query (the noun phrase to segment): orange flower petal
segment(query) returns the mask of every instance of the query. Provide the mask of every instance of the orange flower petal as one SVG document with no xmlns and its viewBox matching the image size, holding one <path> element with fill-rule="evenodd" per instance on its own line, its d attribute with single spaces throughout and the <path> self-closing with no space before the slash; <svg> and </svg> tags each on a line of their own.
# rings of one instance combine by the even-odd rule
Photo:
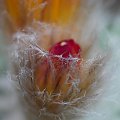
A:
<svg viewBox="0 0 120 120">
<path fill-rule="evenodd" d="M 26 20 L 25 17 L 25 13 L 24 15 L 25 12 L 24 5 L 22 5 L 22 2 L 24 1 L 16 0 L 7 0 L 5 1 L 7 9 L 7 10 L 15 26 L 16 25 L 17 27 L 21 27 L 24 26 Z"/>
<path fill-rule="evenodd" d="M 72 20 L 76 10 L 77 10 L 80 2 L 80 0 L 75 0 L 77 1 L 71 0 L 69 0 L 69 2 L 65 0 L 53 0 L 55 1 L 51 0 L 47 0 L 47 4 L 42 13 L 42 21 L 48 22 L 51 23 L 66 24 L 67 22 L 67 24 Z"/>
<path fill-rule="evenodd" d="M 42 6 L 43 0 L 25 0 L 25 5 L 27 13 L 27 22 L 28 22 L 34 19 L 34 20 L 38 20 L 39 21 L 41 16 Z M 32 19 L 31 20 L 31 18 L 32 18 Z"/>
<path fill-rule="evenodd" d="M 78 10 L 79 6 L 80 0 L 69 0 L 69 2 L 65 0 L 6 0 L 6 4 L 7 10 L 12 19 L 14 24 L 19 27 L 24 26 L 26 22 L 29 23 L 30 23 L 34 20 L 39 21 L 50 23 L 55 23 L 57 24 L 64 25 L 68 24 L 74 19 L 75 13 Z"/>
</svg>

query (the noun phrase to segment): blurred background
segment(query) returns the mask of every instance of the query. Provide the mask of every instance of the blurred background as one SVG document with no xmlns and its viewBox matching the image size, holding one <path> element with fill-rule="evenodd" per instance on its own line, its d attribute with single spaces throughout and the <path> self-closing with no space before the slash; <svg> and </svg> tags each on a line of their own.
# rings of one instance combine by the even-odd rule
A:
<svg viewBox="0 0 120 120">
<path fill-rule="evenodd" d="M 87 110 L 85 116 L 81 119 L 80 117 L 80 120 L 120 120 L 120 101 L 119 103 L 120 97 L 120 0 L 88 0 L 90 6 L 96 6 L 96 8 L 93 12 L 94 19 L 97 19 L 98 21 L 95 27 L 99 27 L 98 31 L 99 33 L 99 38 L 96 44 L 100 47 L 102 52 L 104 53 L 104 51 L 110 50 L 110 56 L 104 69 L 102 73 L 104 74 L 104 84 L 102 88 L 102 93 L 101 91 L 102 96 L 99 101 L 95 104 L 91 105 L 91 107 Z M 4 32 L 3 28 L 4 30 L 3 24 L 0 24 L 0 120 L 25 120 L 24 114 L 23 114 L 20 106 L 18 100 L 15 90 L 14 91 L 13 81 L 12 81 L 8 71 L 10 66 L 9 59 L 9 46 L 6 42 L 7 36 Z M 2 22 L 3 11 L 2 10 L 2 0 L 0 0 L 0 22 Z"/>
</svg>

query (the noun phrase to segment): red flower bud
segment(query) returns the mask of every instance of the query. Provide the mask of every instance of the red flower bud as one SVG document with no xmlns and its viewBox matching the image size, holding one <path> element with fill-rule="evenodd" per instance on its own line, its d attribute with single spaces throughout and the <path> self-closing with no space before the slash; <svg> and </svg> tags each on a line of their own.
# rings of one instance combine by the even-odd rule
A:
<svg viewBox="0 0 120 120">
<path fill-rule="evenodd" d="M 80 53 L 81 49 L 79 45 L 76 43 L 75 43 L 73 39 L 67 39 L 69 40 L 64 40 L 58 43 L 51 47 L 52 48 L 48 51 L 54 55 L 62 55 L 62 57 L 67 58 L 71 56 L 74 57 L 80 57 Z"/>
<path fill-rule="evenodd" d="M 51 59 L 52 59 L 52 63 L 53 63 L 55 68 L 57 69 L 55 70 L 60 70 L 64 67 L 65 68 L 67 68 L 67 65 L 69 68 L 70 62 L 71 64 L 73 58 L 80 58 L 80 55 L 81 49 L 79 45 L 80 44 L 75 43 L 73 39 L 67 39 L 69 40 L 64 40 L 54 45 L 50 48 L 49 52 L 53 55 Z M 55 56 L 56 54 L 56 58 Z"/>
</svg>

